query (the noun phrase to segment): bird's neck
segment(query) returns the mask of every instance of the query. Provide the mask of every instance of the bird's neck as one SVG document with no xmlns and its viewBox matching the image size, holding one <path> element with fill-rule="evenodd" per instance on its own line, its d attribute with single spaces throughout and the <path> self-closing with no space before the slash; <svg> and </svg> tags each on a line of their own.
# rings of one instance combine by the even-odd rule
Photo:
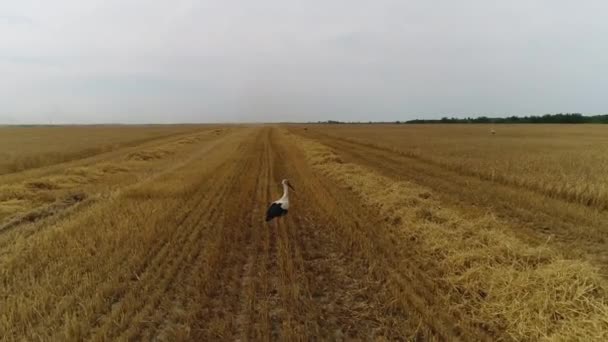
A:
<svg viewBox="0 0 608 342">
<path fill-rule="evenodd" d="M 284 200 L 288 200 L 289 198 L 288 190 L 288 186 L 285 184 L 283 184 L 283 195 L 280 200 L 282 201 Z"/>
</svg>

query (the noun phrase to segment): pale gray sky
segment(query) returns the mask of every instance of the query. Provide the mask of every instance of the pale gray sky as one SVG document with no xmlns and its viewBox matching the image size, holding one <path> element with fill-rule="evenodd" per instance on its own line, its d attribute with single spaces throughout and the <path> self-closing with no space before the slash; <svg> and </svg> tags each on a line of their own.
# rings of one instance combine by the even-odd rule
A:
<svg viewBox="0 0 608 342">
<path fill-rule="evenodd" d="M 500 1 L 481 0 L 371 1 L 343 0 L 303 1 L 270 0 L 178 1 L 134 0 L 7 0 L 0 3 L 0 123 L 195 122 L 357 120 L 400 120 L 448 115 L 472 115 L 539 114 L 554 112 L 608 113 L 608 0 L 522 0 Z"/>
</svg>

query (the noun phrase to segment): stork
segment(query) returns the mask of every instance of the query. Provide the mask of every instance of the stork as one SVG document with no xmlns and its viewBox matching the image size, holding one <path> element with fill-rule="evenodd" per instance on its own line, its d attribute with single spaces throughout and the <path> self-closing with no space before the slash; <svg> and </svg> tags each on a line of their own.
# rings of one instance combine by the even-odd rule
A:
<svg viewBox="0 0 608 342">
<path fill-rule="evenodd" d="M 268 209 L 266 215 L 266 222 L 270 221 L 274 218 L 283 216 L 287 214 L 289 207 L 289 187 L 294 191 L 296 191 L 287 179 L 283 179 L 281 183 L 283 187 L 283 196 L 278 200 L 273 202 Z"/>
</svg>

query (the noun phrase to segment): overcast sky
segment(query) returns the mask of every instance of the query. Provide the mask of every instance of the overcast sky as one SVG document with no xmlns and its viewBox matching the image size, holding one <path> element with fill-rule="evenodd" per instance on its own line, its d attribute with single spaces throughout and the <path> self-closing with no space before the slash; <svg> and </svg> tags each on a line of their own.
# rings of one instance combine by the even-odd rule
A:
<svg viewBox="0 0 608 342">
<path fill-rule="evenodd" d="M 6 0 L 0 2 L 0 123 L 197 122 L 356 120 L 402 120 L 416 118 L 436 118 L 446 115 L 519 115 L 558 112 L 608 113 L 608 1 L 534 0 L 359 1 L 355 0 L 292 1 L 280 0 L 167 1 L 147 0 Z"/>
</svg>

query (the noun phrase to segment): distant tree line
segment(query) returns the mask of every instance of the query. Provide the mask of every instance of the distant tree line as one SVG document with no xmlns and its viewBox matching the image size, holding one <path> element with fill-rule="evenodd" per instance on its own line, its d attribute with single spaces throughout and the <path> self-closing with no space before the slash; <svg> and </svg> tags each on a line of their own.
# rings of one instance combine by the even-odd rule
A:
<svg viewBox="0 0 608 342">
<path fill-rule="evenodd" d="M 523 117 L 513 116 L 501 118 L 494 118 L 483 116 L 475 118 L 453 118 L 444 117 L 439 120 L 419 120 L 421 119 L 406 121 L 406 123 L 494 123 L 498 124 L 505 123 L 509 124 L 524 123 L 562 123 L 566 124 L 581 123 L 608 123 L 608 115 L 585 116 L 579 113 L 560 113 L 558 114 L 548 114 L 540 116 L 525 116 Z"/>
<path fill-rule="evenodd" d="M 547 114 L 540 116 L 526 116 L 520 117 L 516 116 L 502 117 L 490 117 L 482 116 L 473 118 L 469 117 L 466 118 L 444 117 L 440 119 L 418 119 L 406 121 L 378 122 L 347 122 L 331 120 L 325 121 L 320 121 L 317 123 L 336 124 L 343 124 L 347 123 L 354 124 L 358 123 L 397 124 L 432 124 L 437 123 L 448 124 L 452 123 L 456 124 L 471 123 L 484 123 L 507 124 L 515 124 L 520 123 L 524 124 L 545 123 L 570 124 L 585 123 L 608 123 L 608 114 L 591 116 L 585 116 L 580 113 L 560 113 L 558 114 Z"/>
</svg>

